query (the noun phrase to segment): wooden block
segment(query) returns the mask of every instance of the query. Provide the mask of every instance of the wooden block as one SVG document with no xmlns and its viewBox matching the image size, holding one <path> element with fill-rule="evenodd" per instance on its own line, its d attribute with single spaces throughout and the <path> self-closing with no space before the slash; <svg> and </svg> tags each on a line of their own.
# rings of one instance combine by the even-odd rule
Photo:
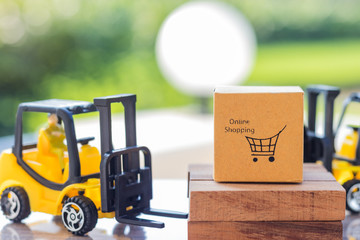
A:
<svg viewBox="0 0 360 240">
<path fill-rule="evenodd" d="M 311 166 L 305 167 L 304 182 L 297 184 L 253 183 L 219 183 L 209 180 L 209 172 L 212 167 L 204 166 L 201 173 L 192 172 L 200 167 L 190 167 L 189 181 L 190 201 L 190 211 L 189 220 L 192 221 L 336 221 L 345 219 L 345 191 L 340 184 L 337 183 L 330 173 L 323 171 L 321 166 Z"/>
<path fill-rule="evenodd" d="M 309 163 L 304 163 L 303 167 L 304 169 L 304 171 L 313 171 L 320 172 L 318 171 L 327 172 L 327 171 L 321 164 Z"/>
<path fill-rule="evenodd" d="M 290 184 L 221 184 L 211 181 L 195 181 L 190 183 L 190 221 L 331 221 L 344 219 L 345 215 L 345 192 L 343 188 L 335 182 L 308 181 L 298 185 Z"/>
<path fill-rule="evenodd" d="M 325 171 L 318 171 L 320 172 L 312 171 L 307 171 L 305 170 L 303 174 L 304 179 L 305 183 L 307 181 L 336 181 L 336 180 L 333 175 L 329 172 Z"/>
<path fill-rule="evenodd" d="M 261 239 L 273 239 L 280 240 L 282 239 L 303 240 L 324 239 L 329 240 L 342 239 L 342 225 L 341 221 L 325 222 L 198 222 L 188 221 L 188 239 L 193 240 L 210 239 L 214 240 L 221 239 L 232 240 Z"/>
</svg>

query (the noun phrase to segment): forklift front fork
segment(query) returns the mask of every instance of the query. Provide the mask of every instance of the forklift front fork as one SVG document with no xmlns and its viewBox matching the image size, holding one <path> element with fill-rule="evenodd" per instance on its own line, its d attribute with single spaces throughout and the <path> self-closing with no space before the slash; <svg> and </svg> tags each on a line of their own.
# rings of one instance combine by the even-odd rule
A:
<svg viewBox="0 0 360 240">
<path fill-rule="evenodd" d="M 160 228 L 164 228 L 164 223 L 151 220 L 138 218 L 137 215 L 142 213 L 144 214 L 178 218 L 187 218 L 188 214 L 179 212 L 151 209 L 150 206 L 150 201 L 152 198 L 152 185 L 151 162 L 151 155 L 148 148 L 135 146 L 109 152 L 104 157 L 101 163 L 100 171 L 101 183 L 101 193 L 102 211 L 105 212 L 115 211 L 116 220 L 121 223 Z M 127 161 L 131 161 L 131 155 L 137 154 L 138 156 L 140 151 L 144 153 L 144 167 L 140 168 L 137 170 L 126 170 L 125 166 L 128 165 Z M 112 163 L 115 160 L 117 167 L 115 169 L 111 169 Z"/>
</svg>

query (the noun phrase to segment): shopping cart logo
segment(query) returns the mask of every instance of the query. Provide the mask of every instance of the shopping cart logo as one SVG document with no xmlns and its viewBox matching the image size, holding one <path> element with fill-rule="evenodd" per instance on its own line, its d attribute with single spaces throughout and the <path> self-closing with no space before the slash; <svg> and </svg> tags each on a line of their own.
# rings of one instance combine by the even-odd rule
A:
<svg viewBox="0 0 360 240">
<path fill-rule="evenodd" d="M 246 136 L 245 136 L 250 145 L 250 147 L 252 154 L 250 155 L 254 156 L 253 161 L 256 162 L 258 161 L 258 156 L 266 156 L 270 157 L 268 158 L 270 162 L 274 162 L 275 160 L 275 156 L 274 158 L 276 145 L 280 134 L 286 128 L 286 124 L 281 131 L 280 129 L 278 133 L 271 137 L 267 138 L 259 139 L 261 138 L 254 138 Z"/>
</svg>

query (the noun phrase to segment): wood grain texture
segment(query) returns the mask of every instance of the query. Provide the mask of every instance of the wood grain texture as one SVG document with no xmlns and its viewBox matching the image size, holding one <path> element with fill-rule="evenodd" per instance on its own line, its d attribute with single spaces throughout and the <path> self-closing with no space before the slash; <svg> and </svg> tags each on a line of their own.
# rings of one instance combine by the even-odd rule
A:
<svg viewBox="0 0 360 240">
<path fill-rule="evenodd" d="M 189 220 L 192 221 L 332 221 L 343 220 L 345 217 L 345 190 L 335 180 L 330 173 L 326 171 L 320 166 L 305 167 L 304 182 L 300 184 L 250 183 L 218 183 L 208 179 L 209 174 L 203 171 L 197 175 L 196 171 L 199 167 L 194 168 L 190 167 L 189 185 L 190 197 L 190 211 Z M 208 171 L 212 169 L 208 167 L 204 167 Z M 201 181 L 201 174 L 205 179 Z"/>
<path fill-rule="evenodd" d="M 325 222 L 194 222 L 188 221 L 188 240 L 195 240 L 207 239 L 218 240 L 222 239 L 230 240 L 265 239 L 267 240 L 272 239 L 281 240 L 285 239 L 300 240 L 324 239 L 329 240 L 342 239 L 342 225 L 341 221 Z"/>
<path fill-rule="evenodd" d="M 327 172 L 327 171 L 321 164 L 311 163 L 304 163 L 303 168 L 304 166 L 304 171 L 313 171 L 320 172 L 318 171 Z"/>
</svg>

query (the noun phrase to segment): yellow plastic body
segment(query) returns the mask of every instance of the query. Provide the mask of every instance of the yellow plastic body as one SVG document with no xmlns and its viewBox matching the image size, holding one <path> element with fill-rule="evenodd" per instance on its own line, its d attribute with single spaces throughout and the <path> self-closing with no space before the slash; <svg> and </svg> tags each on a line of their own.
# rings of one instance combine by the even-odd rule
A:
<svg viewBox="0 0 360 240">
<path fill-rule="evenodd" d="M 31 211 L 46 213 L 54 215 L 60 215 L 63 201 L 67 197 L 73 197 L 81 193 L 93 201 L 98 211 L 99 218 L 105 217 L 110 218 L 114 217 L 114 212 L 110 213 L 102 213 L 101 207 L 100 179 L 90 179 L 83 183 L 73 184 L 68 186 L 60 191 L 50 189 L 40 184 L 24 171 L 24 169 L 18 164 L 15 155 L 9 150 L 5 150 L 0 157 L 0 195 L 7 187 L 18 186 L 24 188 L 29 198 Z M 69 160 L 67 156 L 67 152 L 64 153 L 65 167 L 64 174 L 61 170 L 58 159 L 52 154 L 43 149 L 39 138 L 38 148 L 35 148 L 23 151 L 23 158 L 25 162 L 39 174 L 49 180 L 58 183 L 65 183 L 68 177 Z M 79 153 L 81 165 L 81 175 L 86 175 L 99 172 L 100 162 L 101 157 L 98 149 L 87 144 L 80 148 Z"/>
<path fill-rule="evenodd" d="M 360 180 L 360 166 L 355 166 L 350 162 L 342 161 L 338 159 L 335 158 L 332 163 L 333 173 L 333 174 L 335 178 L 340 184 L 344 184 L 346 182 L 355 178 Z M 341 146 L 340 150 L 335 154 L 339 156 L 348 159 L 355 159 L 356 155 L 356 149 L 359 138 L 358 130 L 357 132 L 353 130 L 350 134 L 346 135 L 345 139 Z"/>
</svg>

